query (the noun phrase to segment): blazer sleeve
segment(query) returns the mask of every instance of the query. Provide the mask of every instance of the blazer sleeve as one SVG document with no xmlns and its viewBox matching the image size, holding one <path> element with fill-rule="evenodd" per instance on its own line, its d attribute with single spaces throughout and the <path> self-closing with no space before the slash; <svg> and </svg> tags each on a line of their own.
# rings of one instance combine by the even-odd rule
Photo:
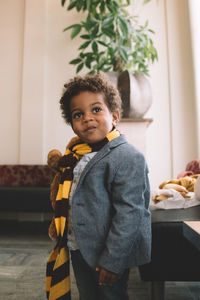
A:
<svg viewBox="0 0 200 300">
<path fill-rule="evenodd" d="M 137 240 L 141 227 L 150 225 L 145 224 L 146 216 L 150 214 L 148 209 L 149 205 L 150 192 L 148 176 L 148 169 L 143 155 L 139 152 L 135 152 L 120 158 L 120 162 L 116 171 L 114 179 L 112 183 L 111 192 L 111 198 L 113 211 L 110 229 L 108 233 L 105 245 L 99 259 L 99 265 L 110 271 L 117 273 L 122 273 L 126 265 L 127 259 L 137 245 Z"/>
</svg>

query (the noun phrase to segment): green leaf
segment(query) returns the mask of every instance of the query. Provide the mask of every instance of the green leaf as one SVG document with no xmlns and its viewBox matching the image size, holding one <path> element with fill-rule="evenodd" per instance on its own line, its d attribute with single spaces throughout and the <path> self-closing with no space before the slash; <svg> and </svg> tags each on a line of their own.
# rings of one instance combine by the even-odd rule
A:
<svg viewBox="0 0 200 300">
<path fill-rule="evenodd" d="M 106 43 L 100 40 L 97 40 L 98 43 L 106 47 L 108 46 Z"/>
<path fill-rule="evenodd" d="M 125 1 L 127 2 L 127 6 L 129 6 L 131 4 L 130 0 Z"/>
<path fill-rule="evenodd" d="M 104 19 L 102 23 L 102 25 L 101 29 L 103 33 L 112 39 L 113 39 L 114 36 L 115 38 L 114 26 L 113 24 L 114 18 L 112 15 L 111 17 L 105 18 Z"/>
<path fill-rule="evenodd" d="M 102 15 L 105 11 L 105 3 L 102 1 L 100 5 L 100 11 Z"/>
<path fill-rule="evenodd" d="M 104 19 L 102 23 L 102 28 L 109 28 L 107 27 L 113 26 L 114 16 L 108 16 L 110 17 L 106 16 L 108 17 L 104 17 Z"/>
<path fill-rule="evenodd" d="M 64 6 L 64 5 L 66 1 L 67 0 L 62 0 L 61 3 L 62 6 Z"/>
<path fill-rule="evenodd" d="M 124 38 L 127 38 L 128 36 L 128 28 L 126 20 L 120 16 L 118 16 L 118 22 L 120 30 Z"/>
<path fill-rule="evenodd" d="M 99 28 L 99 24 L 97 24 L 94 28 L 91 33 L 91 38 L 95 38 L 98 32 Z"/>
<path fill-rule="evenodd" d="M 94 41 L 92 44 L 92 49 L 94 53 L 97 53 L 98 51 L 98 46 L 96 42 Z"/>
<path fill-rule="evenodd" d="M 104 68 L 104 71 L 105 73 L 111 70 L 112 69 L 111 65 L 110 67 Z"/>
<path fill-rule="evenodd" d="M 63 31 L 66 31 L 72 28 L 78 24 L 74 24 L 72 25 L 71 25 L 63 29 Z"/>
<path fill-rule="evenodd" d="M 93 29 L 96 25 L 98 23 L 94 20 L 87 19 L 86 22 L 82 22 L 83 25 L 87 32 L 88 30 L 90 32 L 92 27 Z"/>
<path fill-rule="evenodd" d="M 81 35 L 79 36 L 83 39 L 90 39 L 90 36 L 88 35 Z"/>
<path fill-rule="evenodd" d="M 77 64 L 81 62 L 82 60 L 79 58 L 72 60 L 68 63 L 73 64 Z"/>
<path fill-rule="evenodd" d="M 96 70 L 97 70 L 99 66 L 97 65 L 99 64 L 95 64 L 94 66 L 93 64 L 93 69 Z"/>
<path fill-rule="evenodd" d="M 108 9 L 111 13 L 112 14 L 116 13 L 118 11 L 119 7 L 118 3 L 115 1 L 106 1 L 106 5 Z"/>
<path fill-rule="evenodd" d="M 118 48 L 115 47 L 115 48 L 108 46 L 107 53 L 108 51 L 109 56 L 114 57 L 118 54 Z"/>
<path fill-rule="evenodd" d="M 75 6 L 76 8 L 76 1 L 72 1 L 68 6 L 67 9 L 68 11 L 74 8 Z"/>
<path fill-rule="evenodd" d="M 123 60 L 123 61 L 127 63 L 128 61 L 128 56 L 126 50 L 124 48 L 120 47 L 120 55 Z"/>
<path fill-rule="evenodd" d="M 87 57 L 86 61 L 85 62 L 86 67 L 89 69 L 91 68 L 91 64 L 93 60 L 93 58 L 91 57 Z"/>
<path fill-rule="evenodd" d="M 93 70 L 92 70 L 87 74 L 92 75 L 96 72 Z"/>
<path fill-rule="evenodd" d="M 147 30 L 153 34 L 155 34 L 155 31 L 151 30 L 153 29 L 149 29 Z"/>
<path fill-rule="evenodd" d="M 101 20 L 101 15 L 100 14 L 95 12 L 94 14 L 94 18 L 98 20 Z"/>
<path fill-rule="evenodd" d="M 99 57 L 103 55 L 105 55 L 105 51 L 102 51 L 98 53 Z"/>
<path fill-rule="evenodd" d="M 85 54 L 84 52 L 84 57 L 93 57 L 93 52 L 86 52 Z"/>
<path fill-rule="evenodd" d="M 85 0 L 84 0 L 82 9 L 83 11 L 87 10 L 87 4 Z"/>
<path fill-rule="evenodd" d="M 80 32 L 82 28 L 82 26 L 78 24 L 74 26 L 71 33 L 71 39 L 72 39 L 77 36 Z"/>
<path fill-rule="evenodd" d="M 84 63 L 80 63 L 77 67 L 76 69 L 76 73 L 79 73 L 82 69 L 84 65 Z"/>
<path fill-rule="evenodd" d="M 102 30 L 103 33 L 111 39 L 113 38 L 113 30 L 108 28 L 109 29 L 106 29 Z"/>
<path fill-rule="evenodd" d="M 79 24 L 74 24 L 69 26 L 65 28 L 64 28 L 63 32 L 64 30 L 64 32 L 70 29 L 72 29 L 71 38 L 72 40 L 78 33 L 79 35 L 80 30 L 81 32 L 82 26 Z"/>
<path fill-rule="evenodd" d="M 87 41 L 83 43 L 79 48 L 79 50 L 84 49 L 86 49 L 89 45 L 91 42 L 92 41 Z"/>
<path fill-rule="evenodd" d="M 81 10 L 84 4 L 82 1 L 83 0 L 76 0 L 76 8 L 78 12 Z"/>
<path fill-rule="evenodd" d="M 90 11 L 91 3 L 93 1 L 89 0 L 86 0 L 86 7 L 88 11 Z"/>
</svg>

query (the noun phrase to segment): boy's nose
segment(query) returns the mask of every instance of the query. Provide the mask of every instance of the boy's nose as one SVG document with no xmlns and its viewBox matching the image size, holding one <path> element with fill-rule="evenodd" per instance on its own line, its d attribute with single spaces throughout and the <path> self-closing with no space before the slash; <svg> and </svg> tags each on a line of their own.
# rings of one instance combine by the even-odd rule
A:
<svg viewBox="0 0 200 300">
<path fill-rule="evenodd" d="M 83 120 L 85 121 L 83 122 L 87 122 L 93 120 L 93 117 L 91 113 L 85 113 L 84 116 Z"/>
</svg>

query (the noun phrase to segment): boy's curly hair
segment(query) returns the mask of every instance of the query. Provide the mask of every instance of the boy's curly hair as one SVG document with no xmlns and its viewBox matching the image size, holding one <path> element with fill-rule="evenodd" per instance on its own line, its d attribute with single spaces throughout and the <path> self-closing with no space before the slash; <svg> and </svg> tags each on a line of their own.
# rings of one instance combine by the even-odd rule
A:
<svg viewBox="0 0 200 300">
<path fill-rule="evenodd" d="M 64 85 L 65 89 L 64 88 L 63 94 L 60 100 L 60 106 L 62 114 L 67 124 L 72 124 L 72 121 L 70 107 L 70 102 L 73 97 L 79 94 L 84 91 L 89 91 L 95 93 L 99 93 L 103 94 L 105 100 L 108 107 L 111 112 L 117 111 L 121 112 L 121 99 L 118 91 L 109 81 L 106 75 L 102 74 L 97 74 L 93 75 L 86 75 L 83 77 L 77 76 Z"/>
</svg>

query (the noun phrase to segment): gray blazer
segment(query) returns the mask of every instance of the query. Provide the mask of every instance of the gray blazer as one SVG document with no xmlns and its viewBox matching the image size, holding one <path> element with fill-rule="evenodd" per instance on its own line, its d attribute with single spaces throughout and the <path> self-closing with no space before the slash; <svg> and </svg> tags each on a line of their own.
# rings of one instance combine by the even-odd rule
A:
<svg viewBox="0 0 200 300">
<path fill-rule="evenodd" d="M 127 143 L 126 138 L 122 135 L 104 146 L 91 160 L 85 168 L 82 174 L 76 190 L 73 196 L 72 207 L 72 216 L 74 231 L 77 243 L 84 258 L 89 265 L 94 268 L 99 265 L 110 271 L 117 273 L 122 273 L 125 268 L 141 265 L 150 261 L 151 251 L 151 219 L 148 207 L 149 206 L 150 192 L 148 176 L 148 169 L 143 155 L 131 145 Z"/>
</svg>

